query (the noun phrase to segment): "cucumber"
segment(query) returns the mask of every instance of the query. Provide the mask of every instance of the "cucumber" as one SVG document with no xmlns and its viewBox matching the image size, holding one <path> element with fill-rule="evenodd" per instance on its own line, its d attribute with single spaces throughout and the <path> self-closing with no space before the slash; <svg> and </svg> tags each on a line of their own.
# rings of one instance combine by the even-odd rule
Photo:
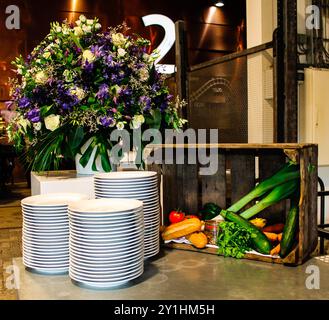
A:
<svg viewBox="0 0 329 320">
<path fill-rule="evenodd" d="M 288 214 L 283 232 L 281 244 L 280 254 L 281 258 L 284 258 L 291 252 L 295 239 L 296 232 L 298 228 L 298 219 L 299 215 L 298 206 L 297 202 L 292 201 L 291 206 L 291 207 Z"/>
<path fill-rule="evenodd" d="M 247 230 L 251 233 L 251 236 L 254 247 L 255 250 L 263 254 L 270 254 L 271 249 L 271 245 L 269 241 L 263 232 L 262 232 L 255 226 L 247 220 L 232 212 L 224 210 L 221 210 L 221 215 L 226 219 L 230 221 L 235 223 L 241 227 Z"/>
</svg>

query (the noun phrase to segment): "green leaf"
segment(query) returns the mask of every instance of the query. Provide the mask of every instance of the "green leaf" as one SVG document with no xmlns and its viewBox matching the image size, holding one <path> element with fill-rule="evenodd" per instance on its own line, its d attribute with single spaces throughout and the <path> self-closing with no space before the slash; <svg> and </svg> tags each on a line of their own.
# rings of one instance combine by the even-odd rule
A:
<svg viewBox="0 0 329 320">
<path fill-rule="evenodd" d="M 53 106 L 54 105 L 50 105 L 48 106 L 42 106 L 40 109 L 40 114 L 42 118 L 43 116 L 43 118 L 50 114 L 49 112 Z"/>
<path fill-rule="evenodd" d="M 68 138 L 68 143 L 70 147 L 71 151 L 71 155 L 74 156 L 78 153 L 79 148 L 81 148 L 82 143 L 85 139 L 84 128 L 79 126 L 72 129 L 72 131 L 70 131 Z"/>
<path fill-rule="evenodd" d="M 88 103 L 91 104 L 92 104 L 96 101 L 94 97 L 89 97 L 88 99 Z"/>
<path fill-rule="evenodd" d="M 95 146 L 95 144 L 93 141 L 88 147 L 86 151 L 85 151 L 80 159 L 80 163 L 83 167 L 87 167 L 86 166 L 88 163 L 92 154 L 93 150 Z"/>
<path fill-rule="evenodd" d="M 110 160 L 108 155 L 107 150 L 104 145 L 101 145 L 100 149 L 101 163 L 103 168 L 105 172 L 111 172 L 112 170 L 111 163 L 110 165 Z"/>
<path fill-rule="evenodd" d="M 77 47 L 80 47 L 78 48 L 83 49 L 80 43 L 78 38 L 72 33 L 71 32 L 71 36 L 73 40 Z"/>
<path fill-rule="evenodd" d="M 161 125 L 162 117 L 161 111 L 157 109 L 156 110 L 152 110 L 151 115 L 151 117 L 147 117 L 146 120 L 146 124 L 148 124 L 150 128 L 159 129 L 160 129 Z"/>
<path fill-rule="evenodd" d="M 96 162 L 98 155 L 99 157 L 100 150 L 99 152 L 99 147 L 98 147 L 95 154 L 94 160 L 92 166 L 92 170 L 94 171 L 98 171 L 97 169 Z"/>
</svg>

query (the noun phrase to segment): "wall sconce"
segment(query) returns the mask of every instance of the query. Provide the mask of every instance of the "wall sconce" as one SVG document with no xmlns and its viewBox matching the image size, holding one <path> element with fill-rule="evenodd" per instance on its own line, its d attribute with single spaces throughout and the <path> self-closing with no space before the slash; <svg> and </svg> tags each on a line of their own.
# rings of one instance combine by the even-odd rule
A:
<svg viewBox="0 0 329 320">
<path fill-rule="evenodd" d="M 214 3 L 215 6 L 219 8 L 224 6 L 225 4 L 224 0 L 216 0 Z"/>
</svg>

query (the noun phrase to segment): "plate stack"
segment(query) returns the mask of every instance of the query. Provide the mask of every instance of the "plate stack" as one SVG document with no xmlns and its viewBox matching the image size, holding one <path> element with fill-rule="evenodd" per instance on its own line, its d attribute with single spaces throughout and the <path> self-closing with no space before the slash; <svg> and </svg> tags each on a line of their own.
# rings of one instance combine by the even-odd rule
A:
<svg viewBox="0 0 329 320">
<path fill-rule="evenodd" d="M 140 276 L 144 270 L 144 233 L 143 204 L 141 201 L 125 199 L 98 199 L 94 200 L 89 200 L 74 204 L 69 207 L 70 237 L 70 263 L 69 274 L 74 283 L 84 286 L 96 288 L 106 288 L 121 285 Z"/>
<path fill-rule="evenodd" d="M 120 172 L 103 173 L 95 175 L 94 180 L 95 194 L 96 198 L 122 198 L 135 199 L 143 201 L 144 207 L 145 238 L 144 247 L 144 257 L 147 258 L 157 255 L 160 249 L 160 239 L 159 235 L 160 219 L 160 205 L 157 174 L 158 173 L 149 171 L 124 171 Z"/>
<path fill-rule="evenodd" d="M 22 238 L 23 250 L 23 262 L 28 270 L 42 273 L 55 274 L 68 272 L 69 264 L 69 231 L 68 204 L 72 202 L 88 199 L 87 195 L 71 193 L 60 194 L 56 193 L 52 194 L 32 196 L 24 199 L 21 202 L 23 217 L 23 234 Z"/>
</svg>

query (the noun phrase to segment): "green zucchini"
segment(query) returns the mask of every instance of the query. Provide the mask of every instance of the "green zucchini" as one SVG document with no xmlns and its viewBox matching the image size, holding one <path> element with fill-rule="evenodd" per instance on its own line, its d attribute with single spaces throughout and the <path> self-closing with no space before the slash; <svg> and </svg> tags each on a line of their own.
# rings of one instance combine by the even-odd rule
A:
<svg viewBox="0 0 329 320">
<path fill-rule="evenodd" d="M 270 254 L 271 249 L 271 245 L 269 241 L 263 232 L 262 232 L 255 226 L 247 220 L 236 214 L 232 212 L 224 210 L 223 211 L 222 209 L 221 214 L 225 219 L 235 223 L 241 227 L 245 229 L 251 233 L 251 236 L 253 244 L 255 250 L 263 254 Z"/>
<path fill-rule="evenodd" d="M 295 240 L 296 232 L 298 228 L 298 222 L 299 214 L 298 205 L 297 201 L 292 200 L 291 203 L 291 207 L 288 214 L 283 232 L 281 244 L 280 255 L 284 259 L 291 251 Z"/>
</svg>

